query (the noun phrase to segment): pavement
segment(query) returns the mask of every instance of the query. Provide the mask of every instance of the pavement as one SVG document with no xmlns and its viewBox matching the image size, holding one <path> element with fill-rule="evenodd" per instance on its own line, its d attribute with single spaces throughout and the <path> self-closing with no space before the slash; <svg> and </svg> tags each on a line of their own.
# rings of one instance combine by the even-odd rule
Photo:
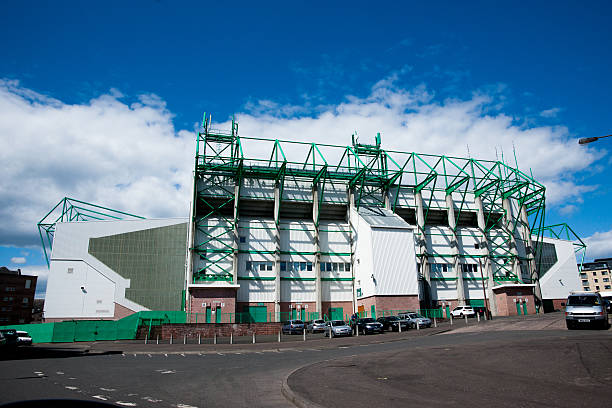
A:
<svg viewBox="0 0 612 408">
<path fill-rule="evenodd" d="M 471 403 L 507 406 L 584 406 L 588 404 L 607 405 L 611 397 L 609 384 L 612 379 L 612 331 L 571 331 L 554 328 L 564 321 L 562 313 L 535 317 L 500 318 L 490 322 L 462 321 L 432 329 L 347 338 L 309 338 L 305 343 L 300 335 L 284 338 L 282 343 L 232 344 L 145 344 L 141 342 L 100 342 L 40 345 L 28 349 L 29 355 L 8 357 L 0 363 L 0 404 L 28 400 L 58 399 L 67 407 L 86 401 L 103 403 L 109 406 L 198 408 L 236 406 L 265 407 L 337 407 L 430 405 L 457 406 Z M 504 324 L 513 330 L 502 330 Z"/>
</svg>

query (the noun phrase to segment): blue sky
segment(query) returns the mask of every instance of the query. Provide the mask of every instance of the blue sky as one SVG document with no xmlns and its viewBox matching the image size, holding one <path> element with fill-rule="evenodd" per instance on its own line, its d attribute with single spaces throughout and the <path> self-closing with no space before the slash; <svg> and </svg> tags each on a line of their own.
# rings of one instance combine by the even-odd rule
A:
<svg viewBox="0 0 612 408">
<path fill-rule="evenodd" d="M 49 137 L 58 143 L 86 142 L 90 131 L 92 143 L 103 147 L 105 139 L 120 146 L 121 140 L 111 139 L 112 124 L 96 122 L 106 116 L 111 123 L 122 121 L 136 139 L 141 125 L 152 142 L 169 143 L 167 135 L 181 142 L 174 158 L 179 162 L 193 154 L 192 129 L 205 110 L 220 123 L 237 113 L 242 129 L 254 136 L 274 130 L 281 133 L 313 123 L 325 124 L 326 112 L 345 128 L 330 129 L 330 135 L 347 134 L 333 141 L 345 145 L 354 129 L 369 135 L 368 125 L 350 127 L 342 115 L 348 110 L 368 106 L 369 123 L 383 127 L 383 146 L 400 142 L 402 127 L 384 127 L 385 109 L 403 97 L 400 111 L 416 122 L 434 110 L 447 118 L 455 114 L 482 128 L 491 117 L 499 123 L 500 135 L 488 132 L 476 140 L 473 132 L 466 136 L 471 150 L 493 159 L 495 147 L 504 148 L 507 154 L 515 143 L 519 162 L 534 168 L 535 176 L 551 183 L 550 223 L 568 221 L 581 236 L 593 238 L 593 256 L 612 256 L 612 216 L 609 212 L 612 138 L 580 150 L 573 147 L 576 138 L 611 134 L 609 97 L 612 90 L 612 45 L 612 3 L 603 1 L 581 2 L 434 2 L 399 5 L 395 2 L 300 2 L 232 3 L 231 8 L 211 4 L 161 1 L 131 2 L 65 2 L 35 1 L 3 2 L 0 18 L 0 71 L 6 103 L 4 127 L 0 121 L 0 141 L 9 145 L 16 132 L 33 132 L 10 121 L 13 116 L 40 125 L 38 137 L 44 138 L 48 125 Z M 0 189 L 13 214 L 0 217 L 8 226 L 0 231 L 0 265 L 14 267 L 40 265 L 43 261 L 36 246 L 35 222 L 65 194 L 149 216 L 183 215 L 183 207 L 115 197 L 79 183 L 70 167 L 56 172 L 51 156 L 63 154 L 40 150 L 39 161 L 52 160 L 40 168 L 50 178 L 49 188 L 31 188 L 44 198 L 11 199 L 12 183 L 6 179 Z M 550 162 L 571 159 L 566 167 L 543 164 L 522 143 L 536 133 L 559 154 L 540 158 Z M 124 168 L 124 174 L 136 174 L 126 185 L 144 184 L 146 166 Z M 11 174 L 13 185 L 29 185 L 37 179 L 25 169 Z M 94 180 L 106 180 L 109 167 L 83 171 Z M 121 164 L 129 160 L 109 153 L 89 159 L 96 164 L 113 157 Z M 184 168 L 178 163 L 171 172 L 156 174 L 160 181 Z M 66 141 L 62 128 L 83 135 Z M 464 128 L 444 122 L 437 132 Z M 182 180 L 172 180 L 184 193 L 189 189 Z M 146 144 L 133 142 L 132 148 L 148 152 Z M 18 162 L 19 154 L 6 153 L 8 162 Z M 575 193 L 555 193 L 561 186 Z M 25 264 L 10 261 L 23 256 Z M 33 159 L 25 155 L 19 163 Z"/>
</svg>

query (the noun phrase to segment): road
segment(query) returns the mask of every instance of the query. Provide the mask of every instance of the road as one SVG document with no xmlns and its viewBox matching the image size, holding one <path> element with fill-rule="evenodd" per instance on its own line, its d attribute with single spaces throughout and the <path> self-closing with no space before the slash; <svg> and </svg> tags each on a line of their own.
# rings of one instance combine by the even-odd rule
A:
<svg viewBox="0 0 612 408">
<path fill-rule="evenodd" d="M 282 382 L 295 370 L 313 364 L 329 364 L 299 378 L 299 371 L 287 381 L 295 392 L 300 392 L 300 384 L 323 395 L 325 406 L 371 406 L 372 402 L 352 390 L 368 389 L 367 394 L 399 397 L 388 406 L 408 406 L 407 401 L 453 406 L 476 401 L 505 406 L 553 405 L 562 407 L 569 396 L 557 387 L 564 384 L 557 379 L 563 376 L 578 382 L 571 389 L 582 401 L 597 403 L 600 396 L 611 398 L 608 387 L 612 377 L 612 331 L 524 330 L 504 331 L 500 330 L 430 335 L 435 330 L 415 332 L 286 344 L 281 346 L 270 344 L 224 346 L 215 351 L 209 346 L 198 349 L 196 345 L 168 353 L 158 347 L 124 347 L 124 354 L 92 355 L 77 353 L 19 360 L 0 361 L 0 402 L 50 398 L 74 399 L 107 402 L 117 406 L 190 407 L 292 407 L 281 391 Z M 375 362 L 374 371 L 353 369 L 349 364 Z M 415 399 L 421 388 L 430 399 Z M 451 386 L 453 378 L 463 378 L 461 385 Z M 329 403 L 334 400 L 351 402 L 346 405 Z M 543 379 L 534 389 L 534 377 Z M 398 366 L 392 362 L 406 359 L 406 363 Z M 338 361 L 337 367 L 330 367 L 331 360 Z M 542 398 L 531 398 L 534 393 Z"/>
</svg>

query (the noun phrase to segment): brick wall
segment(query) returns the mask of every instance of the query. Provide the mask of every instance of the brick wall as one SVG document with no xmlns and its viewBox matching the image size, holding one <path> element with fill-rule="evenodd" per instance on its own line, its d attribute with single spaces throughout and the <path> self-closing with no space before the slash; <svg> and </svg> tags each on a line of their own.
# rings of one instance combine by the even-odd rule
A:
<svg viewBox="0 0 612 408">
<path fill-rule="evenodd" d="M 397 295 L 399 296 L 372 296 L 360 299 L 357 302 L 358 307 L 363 306 L 365 311 L 369 314 L 371 311 L 371 306 L 374 305 L 377 313 L 380 312 L 389 310 L 416 311 L 420 308 L 420 303 L 417 295 L 405 296 Z"/>
<path fill-rule="evenodd" d="M 200 323 L 196 324 L 168 324 L 156 327 L 152 329 L 151 338 L 155 337 L 159 334 L 160 339 L 169 340 L 171 335 L 175 339 L 179 339 L 185 336 L 191 338 L 198 337 L 198 333 L 203 338 L 212 338 L 215 334 L 219 337 L 229 337 L 232 332 L 234 336 L 249 336 L 254 333 L 257 335 L 277 335 L 281 328 L 281 323 L 258 323 L 242 324 L 220 323 Z"/>
<path fill-rule="evenodd" d="M 196 313 L 205 316 L 207 307 L 211 307 L 211 312 L 217 313 L 221 313 L 222 318 L 222 322 L 229 322 L 231 318 L 231 314 L 236 312 L 236 290 L 231 288 L 191 288 L 189 299 L 191 315 L 195 321 Z"/>
<path fill-rule="evenodd" d="M 514 316 L 518 315 L 516 305 L 518 301 L 521 305 L 521 316 L 523 313 L 523 305 L 526 301 L 528 314 L 535 314 L 535 299 L 531 288 L 522 288 L 508 287 L 506 288 L 494 289 L 496 298 L 497 310 L 499 316 Z"/>
</svg>

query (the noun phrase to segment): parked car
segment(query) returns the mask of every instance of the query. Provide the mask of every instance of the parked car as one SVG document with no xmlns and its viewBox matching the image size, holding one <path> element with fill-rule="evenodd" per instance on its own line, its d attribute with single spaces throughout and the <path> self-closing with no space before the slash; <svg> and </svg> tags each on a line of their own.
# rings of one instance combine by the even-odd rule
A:
<svg viewBox="0 0 612 408">
<path fill-rule="evenodd" d="M 2 332 L 0 330 L 0 349 L 1 349 L 6 346 L 7 341 Z"/>
<path fill-rule="evenodd" d="M 307 323 L 307 331 L 310 333 L 324 332 L 327 325 L 326 324 L 325 320 L 321 319 L 317 319 Z"/>
<path fill-rule="evenodd" d="M 431 327 L 432 323 L 432 320 L 426 317 L 422 316 L 417 313 L 402 313 L 404 314 L 399 314 L 399 318 L 400 317 L 406 320 L 412 328 L 416 328 L 418 322 L 418 327 L 421 328 Z"/>
<path fill-rule="evenodd" d="M 17 338 L 16 342 L 18 346 L 23 346 L 32 345 L 32 339 L 28 332 L 24 331 L 16 331 L 17 337 Z"/>
<path fill-rule="evenodd" d="M 13 347 L 17 346 L 17 333 L 15 329 L 3 329 L 1 330 L 0 331 L 4 336 L 6 340 L 6 346 Z"/>
<path fill-rule="evenodd" d="M 471 317 L 475 317 L 476 314 L 474 310 L 471 306 L 457 306 L 451 312 L 452 317 L 458 318 L 456 317 L 463 318 L 464 316 Z"/>
<path fill-rule="evenodd" d="M 579 325 L 589 325 L 604 329 L 608 329 L 608 315 L 604 301 L 598 293 L 588 292 L 578 293 L 570 294 L 567 300 L 565 313 L 567 329 L 576 329 Z"/>
<path fill-rule="evenodd" d="M 380 317 L 376 320 L 383 325 L 383 330 L 399 331 L 400 324 L 402 330 L 407 330 L 410 326 L 409 322 L 405 319 L 401 319 L 397 316 L 383 316 L 385 317 Z"/>
<path fill-rule="evenodd" d="M 378 322 L 372 318 L 359 318 L 355 323 L 353 328 L 356 332 L 364 334 L 375 333 L 381 333 L 384 331 L 383 326 L 380 322 Z"/>
<path fill-rule="evenodd" d="M 289 320 L 284 323 L 283 322 L 282 329 L 281 329 L 283 334 L 302 334 L 305 328 L 304 323 L 302 320 Z"/>
<path fill-rule="evenodd" d="M 325 337 L 329 337 L 330 333 L 332 337 L 343 336 L 352 336 L 352 330 L 350 326 L 346 324 L 343 320 L 334 320 L 326 322 Z"/>
</svg>

